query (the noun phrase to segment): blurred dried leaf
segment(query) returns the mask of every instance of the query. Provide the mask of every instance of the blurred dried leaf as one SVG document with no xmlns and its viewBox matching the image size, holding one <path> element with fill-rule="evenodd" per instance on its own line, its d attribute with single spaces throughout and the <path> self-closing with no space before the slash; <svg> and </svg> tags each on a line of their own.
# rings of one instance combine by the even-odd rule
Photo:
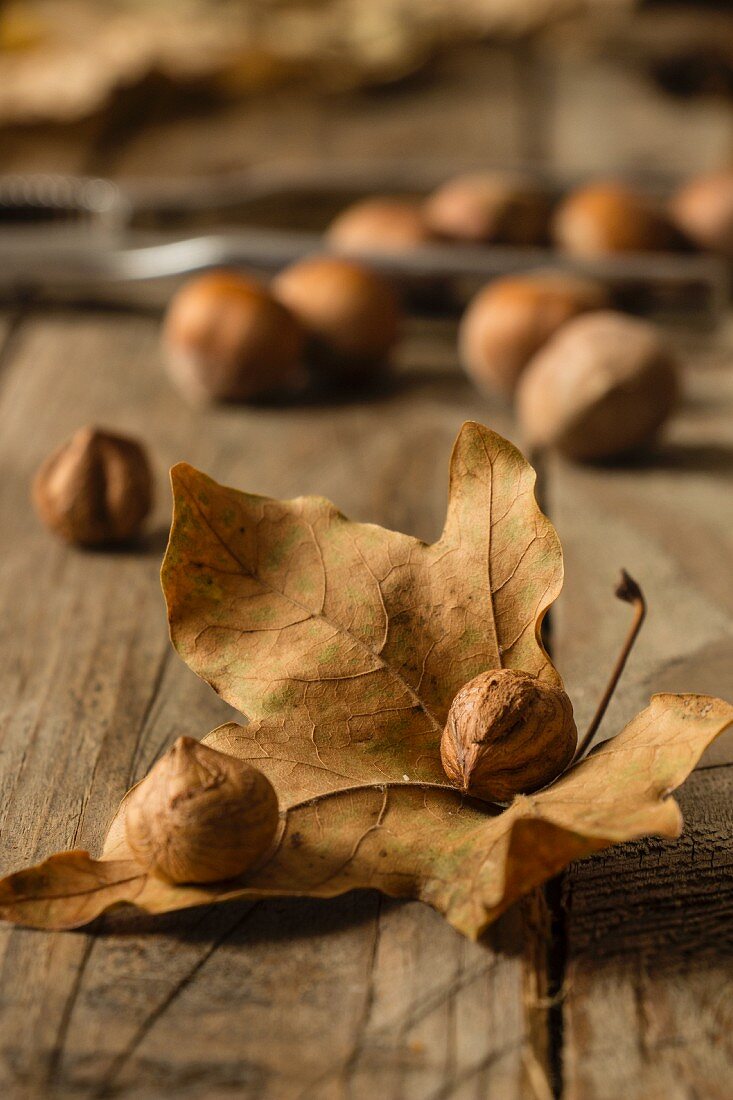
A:
<svg viewBox="0 0 733 1100">
<path fill-rule="evenodd" d="M 0 56 L 3 60 L 3 80 L 0 86 L 0 122 L 66 121 L 81 118 L 101 109 L 116 89 L 132 87 L 154 73 L 182 83 L 209 81 L 212 86 L 231 94 L 256 91 L 296 78 L 316 86 L 338 89 L 398 79 L 425 63 L 437 46 L 483 36 L 492 31 L 522 33 L 549 20 L 585 7 L 588 0 L 399 0 L 317 0 L 306 6 L 296 0 L 267 4 L 237 0 L 15 0 L 0 13 Z"/>
</svg>

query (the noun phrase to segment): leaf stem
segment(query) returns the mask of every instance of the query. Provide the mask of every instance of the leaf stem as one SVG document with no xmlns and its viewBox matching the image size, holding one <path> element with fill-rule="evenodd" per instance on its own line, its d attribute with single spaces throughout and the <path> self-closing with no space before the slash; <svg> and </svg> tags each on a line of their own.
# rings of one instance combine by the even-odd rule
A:
<svg viewBox="0 0 733 1100">
<path fill-rule="evenodd" d="M 622 568 L 620 580 L 615 589 L 615 597 L 634 606 L 634 614 L 631 626 L 614 666 L 607 685 L 588 728 L 578 747 L 574 758 L 576 762 L 583 757 L 598 729 L 617 685 L 645 618 L 647 609 L 646 601 L 640 585 Z"/>
</svg>

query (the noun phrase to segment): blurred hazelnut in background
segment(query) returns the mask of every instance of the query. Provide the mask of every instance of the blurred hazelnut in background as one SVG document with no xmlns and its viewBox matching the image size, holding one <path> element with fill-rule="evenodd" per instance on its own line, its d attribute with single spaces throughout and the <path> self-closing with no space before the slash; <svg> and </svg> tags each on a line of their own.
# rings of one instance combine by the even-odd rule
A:
<svg viewBox="0 0 733 1100">
<path fill-rule="evenodd" d="M 611 182 L 593 184 L 571 191 L 558 206 L 553 217 L 553 237 L 558 247 L 577 257 L 590 257 L 619 252 L 661 251 L 680 246 L 683 242 L 669 221 L 650 199 L 621 184 Z"/>
<path fill-rule="evenodd" d="M 405 199 L 381 196 L 375 196 L 358 201 L 344 209 L 331 223 L 326 232 L 327 244 L 337 251 L 360 253 L 397 253 L 426 243 L 432 238 L 419 204 Z"/>
<path fill-rule="evenodd" d="M 191 400 L 246 401 L 287 394 L 301 384 L 304 376 L 303 360 L 305 333 L 297 319 L 264 288 L 255 281 L 231 271 L 213 271 L 188 281 L 174 296 L 169 306 L 164 325 L 163 343 L 168 371 L 175 384 Z"/>
<path fill-rule="evenodd" d="M 676 224 L 697 246 L 733 257 L 733 168 L 697 176 L 681 187 L 670 201 L 670 214 Z"/>
<path fill-rule="evenodd" d="M 469 304 L 460 322 L 458 335 L 459 357 L 463 368 L 480 390 L 488 392 L 498 391 L 508 395 L 512 394 L 524 369 L 531 358 L 563 323 L 582 312 L 601 309 L 608 304 L 607 292 L 602 285 L 592 280 L 561 271 L 548 269 L 497 279 L 480 290 Z"/>
<path fill-rule="evenodd" d="M 32 497 L 38 515 L 46 526 L 68 542 L 90 547 L 125 543 L 138 536 L 152 505 L 153 484 L 151 470 L 145 450 L 136 440 L 86 426 L 48 457 L 37 471 L 32 488 Z"/>
<path fill-rule="evenodd" d="M 273 293 L 298 319 L 309 334 L 308 360 L 310 365 L 333 381 L 352 382 L 367 381 L 384 366 L 400 332 L 402 312 L 398 296 L 390 283 L 361 264 L 337 257 L 315 256 L 297 262 L 280 273 L 272 283 Z"/>
<path fill-rule="evenodd" d="M 436 189 L 426 200 L 423 209 L 426 224 L 435 235 L 447 239 L 470 242 L 521 245 L 538 245 L 544 242 L 548 232 L 550 205 L 546 193 L 524 177 L 496 171 L 485 171 L 457 176 Z"/>
<path fill-rule="evenodd" d="M 610 459 L 649 445 L 673 409 L 678 396 L 677 363 L 656 325 L 610 311 L 600 311 L 569 320 L 531 360 L 520 380 L 516 395 L 518 416 L 526 445 L 532 449 L 553 448 L 578 461 Z"/>
</svg>

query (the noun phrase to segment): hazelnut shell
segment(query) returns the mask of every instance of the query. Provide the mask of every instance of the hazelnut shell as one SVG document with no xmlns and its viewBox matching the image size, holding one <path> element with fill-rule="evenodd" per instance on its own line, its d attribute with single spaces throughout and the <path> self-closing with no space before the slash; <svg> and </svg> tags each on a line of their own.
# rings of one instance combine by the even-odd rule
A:
<svg viewBox="0 0 733 1100">
<path fill-rule="evenodd" d="M 528 673 L 502 668 L 479 674 L 459 691 L 452 702 L 441 741 L 441 758 L 447 777 L 467 792 L 492 802 L 510 802 L 516 794 L 535 791 L 555 779 L 572 760 L 577 744 L 577 733 L 570 699 L 562 689 L 546 683 Z"/>
<path fill-rule="evenodd" d="M 518 417 L 528 447 L 556 448 L 569 457 L 584 461 L 608 459 L 640 448 L 649 443 L 672 411 L 678 396 L 676 360 L 653 324 L 607 310 L 574 318 L 559 330 L 529 363 L 519 382 L 516 396 Z"/>
<path fill-rule="evenodd" d="M 360 253 L 396 253 L 427 243 L 431 236 L 418 203 L 399 198 L 383 197 L 372 197 L 355 203 L 343 210 L 331 223 L 326 232 L 327 244 L 337 251 Z"/>
<path fill-rule="evenodd" d="M 152 475 L 145 451 L 138 441 L 88 426 L 79 431 L 45 460 L 35 475 L 32 488 L 32 497 L 37 513 L 45 525 L 68 542 L 89 547 L 124 543 L 138 535 L 151 508 L 153 491 Z"/>
<path fill-rule="evenodd" d="M 296 316 L 311 336 L 310 358 L 315 366 L 335 379 L 355 380 L 372 373 L 374 368 L 383 365 L 399 335 L 402 315 L 397 295 L 388 282 L 360 264 L 336 257 L 313 257 L 299 262 L 284 270 L 273 282 L 273 292 Z"/>
<path fill-rule="evenodd" d="M 523 245 L 541 244 L 545 239 L 548 231 L 550 206 L 547 196 L 530 182 L 522 178 L 495 172 L 485 172 L 462 175 L 448 181 L 426 199 L 423 210 L 426 223 L 431 231 L 438 236 L 461 241 Z"/>
<path fill-rule="evenodd" d="M 671 217 L 680 230 L 700 247 L 733 257 L 733 168 L 700 176 L 690 181 L 677 192 L 670 204 Z"/>
<path fill-rule="evenodd" d="M 609 303 L 605 289 L 591 280 L 560 272 L 540 271 L 534 273 L 497 279 L 480 290 L 470 302 L 460 322 L 458 336 L 459 356 L 463 367 L 479 389 L 512 394 L 528 361 L 560 326 L 571 318 L 585 311 L 602 308 Z"/>
<path fill-rule="evenodd" d="M 623 185 L 612 183 L 598 183 L 572 191 L 558 206 L 553 216 L 553 236 L 556 244 L 566 252 L 581 257 L 589 257 L 618 252 L 660 251 L 680 246 L 681 242 L 672 225 L 652 201 Z"/>
<path fill-rule="evenodd" d="M 188 281 L 171 300 L 164 324 L 164 346 L 168 370 L 173 381 L 187 397 L 195 401 L 206 400 L 249 401 L 289 392 L 302 381 L 305 335 L 300 324 L 285 307 L 256 282 L 232 272 L 215 271 Z"/>
<path fill-rule="evenodd" d="M 126 802 L 125 827 L 128 842 L 139 862 L 152 873 L 174 882 L 212 882 L 243 874 L 264 856 L 274 840 L 279 820 L 277 796 L 266 775 L 244 761 L 220 752 L 187 737 L 179 737 L 171 748 L 154 766 L 144 780 L 131 791 Z"/>
</svg>

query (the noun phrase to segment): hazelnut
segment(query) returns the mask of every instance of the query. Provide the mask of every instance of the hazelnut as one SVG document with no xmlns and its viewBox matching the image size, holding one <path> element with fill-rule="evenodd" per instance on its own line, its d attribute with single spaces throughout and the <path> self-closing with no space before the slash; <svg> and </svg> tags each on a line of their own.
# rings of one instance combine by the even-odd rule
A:
<svg viewBox="0 0 733 1100">
<path fill-rule="evenodd" d="M 171 748 L 154 766 L 144 780 L 128 796 L 125 824 L 127 842 L 141 865 L 158 876 L 179 883 L 199 883 L 216 881 L 240 875 L 258 862 L 271 846 L 277 831 L 279 817 L 276 792 L 265 775 L 244 761 L 203 745 L 189 737 L 179 737 Z"/>
<path fill-rule="evenodd" d="M 426 199 L 423 209 L 425 220 L 430 230 L 437 235 L 445 238 L 473 242 L 489 242 L 519 245 L 531 245 L 543 242 L 547 234 L 549 215 L 549 203 L 546 195 L 531 182 L 520 177 L 496 172 L 484 172 L 458 176 L 446 182 Z"/>
<path fill-rule="evenodd" d="M 335 378 L 352 380 L 367 376 L 373 369 L 384 363 L 399 334 L 402 313 L 397 296 L 390 284 L 363 266 L 347 260 L 333 257 L 313 257 L 297 263 L 283 271 L 273 282 L 273 292 L 293 313 L 311 335 L 311 355 L 314 365 Z"/>
<path fill-rule="evenodd" d="M 329 245 L 338 251 L 362 253 L 397 253 L 426 243 L 431 237 L 418 204 L 404 199 L 385 197 L 373 197 L 352 204 L 340 213 L 332 222 L 325 233 Z"/>
<path fill-rule="evenodd" d="M 683 186 L 670 201 L 670 212 L 674 222 L 696 245 L 733 257 L 733 168 L 696 177 Z"/>
<path fill-rule="evenodd" d="M 572 191 L 557 208 L 553 220 L 553 235 L 557 245 L 567 252 L 580 257 L 590 257 L 617 252 L 636 251 L 659 251 L 674 247 L 680 243 L 671 224 L 649 199 L 620 184 L 610 183 L 597 183 Z"/>
<path fill-rule="evenodd" d="M 479 674 L 461 689 L 453 699 L 441 741 L 441 759 L 447 776 L 469 794 L 494 802 L 510 802 L 516 794 L 533 792 L 549 783 L 564 771 L 572 759 L 578 741 L 571 700 L 562 689 L 545 683 L 528 673 L 502 668 Z"/>
<path fill-rule="evenodd" d="M 497 279 L 480 290 L 469 304 L 460 322 L 458 334 L 459 357 L 466 372 L 480 389 L 488 391 L 497 390 L 509 395 L 514 391 L 521 373 L 532 356 L 562 324 L 574 316 L 585 311 L 599 309 L 608 304 L 605 288 L 591 280 L 557 271 L 548 270 Z"/>
<path fill-rule="evenodd" d="M 190 280 L 176 293 L 169 306 L 164 326 L 164 341 L 168 370 L 174 382 L 189 398 L 240 401 L 262 398 L 289 390 L 301 380 L 305 336 L 300 325 L 287 309 L 256 282 L 233 272 L 215 271 Z"/>
<path fill-rule="evenodd" d="M 606 310 L 574 318 L 558 331 L 528 364 L 517 389 L 517 412 L 524 436 L 529 447 L 554 447 L 572 458 L 589 461 L 609 458 L 640 448 L 651 440 L 673 409 L 678 392 L 676 362 L 655 325 Z"/>
<path fill-rule="evenodd" d="M 138 535 L 152 505 L 152 476 L 145 450 L 136 440 L 88 427 L 80 430 L 43 462 L 33 481 L 32 498 L 37 512 L 44 524 L 68 542 L 86 546 L 124 543 Z"/>
</svg>

